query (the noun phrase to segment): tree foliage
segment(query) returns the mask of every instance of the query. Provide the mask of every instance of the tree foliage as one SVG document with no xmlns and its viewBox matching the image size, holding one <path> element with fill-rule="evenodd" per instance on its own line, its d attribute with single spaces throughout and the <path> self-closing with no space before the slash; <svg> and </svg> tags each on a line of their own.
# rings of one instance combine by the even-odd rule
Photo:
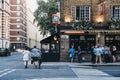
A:
<svg viewBox="0 0 120 80">
<path fill-rule="evenodd" d="M 36 22 L 38 27 L 39 27 L 40 30 L 42 35 L 44 36 L 49 33 L 52 34 L 56 33 L 55 32 L 55 26 L 56 25 L 52 24 L 52 14 L 57 13 L 58 12 L 57 3 L 56 5 L 56 0 L 49 0 L 46 2 L 43 0 L 37 0 L 38 7 L 34 13 L 35 18 L 34 21 L 35 22 Z"/>
</svg>

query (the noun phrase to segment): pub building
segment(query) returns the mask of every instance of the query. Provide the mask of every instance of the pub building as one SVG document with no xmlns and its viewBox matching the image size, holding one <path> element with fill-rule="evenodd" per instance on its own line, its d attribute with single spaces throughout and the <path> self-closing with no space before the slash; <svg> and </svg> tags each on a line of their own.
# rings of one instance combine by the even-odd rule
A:
<svg viewBox="0 0 120 80">
<path fill-rule="evenodd" d="M 47 44 L 47 49 L 50 49 L 51 45 L 56 49 L 54 50 L 58 50 L 58 55 L 56 60 L 59 61 L 69 61 L 69 47 L 70 49 L 71 45 L 74 45 L 75 50 L 77 50 L 77 47 L 80 46 L 82 51 L 81 56 L 82 54 L 82 61 L 91 61 L 91 47 L 97 45 L 95 44 L 99 44 L 103 46 L 110 46 L 108 47 L 115 45 L 117 48 L 117 56 L 116 54 L 117 61 L 120 61 L 120 52 L 119 54 L 120 46 L 120 0 L 60 0 L 60 25 L 56 28 L 58 28 L 57 39 L 57 40 L 52 39 L 54 38 L 54 35 L 52 35 L 53 38 L 50 39 L 54 41 L 51 41 L 47 42 L 46 39 L 41 41 L 41 47 L 46 47 Z M 53 61 L 56 61 L 53 59 L 52 57 Z M 49 46 L 48 44 L 49 42 Z"/>
</svg>

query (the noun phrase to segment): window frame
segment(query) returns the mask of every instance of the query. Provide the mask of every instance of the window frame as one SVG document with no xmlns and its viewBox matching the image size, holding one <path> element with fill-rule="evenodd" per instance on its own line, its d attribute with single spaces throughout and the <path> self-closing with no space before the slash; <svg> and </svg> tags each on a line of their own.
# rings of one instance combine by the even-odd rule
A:
<svg viewBox="0 0 120 80">
<path fill-rule="evenodd" d="M 83 21 L 90 21 L 91 19 L 91 7 L 89 6 L 72 6 L 71 10 L 71 14 L 74 19 L 74 20 Z M 77 18 L 78 15 L 79 18 Z M 79 10 L 79 11 L 78 12 L 78 10 Z M 80 14 L 81 14 L 81 15 L 80 16 Z"/>
<path fill-rule="evenodd" d="M 111 7 L 111 20 L 120 20 L 120 5 L 115 5 Z"/>
</svg>

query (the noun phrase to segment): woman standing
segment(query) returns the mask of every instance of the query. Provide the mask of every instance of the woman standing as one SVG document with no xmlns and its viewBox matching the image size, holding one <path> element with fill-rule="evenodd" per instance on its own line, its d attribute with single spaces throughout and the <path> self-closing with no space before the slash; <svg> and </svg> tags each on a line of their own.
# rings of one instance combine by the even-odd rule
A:
<svg viewBox="0 0 120 80">
<path fill-rule="evenodd" d="M 95 47 L 94 51 L 96 55 L 96 65 L 98 62 L 98 60 L 100 65 L 101 63 L 101 56 L 102 52 L 99 45 Z"/>
<path fill-rule="evenodd" d="M 25 69 L 28 67 L 28 62 L 30 58 L 30 52 L 28 47 L 27 46 L 23 52 L 23 58 Z"/>
</svg>

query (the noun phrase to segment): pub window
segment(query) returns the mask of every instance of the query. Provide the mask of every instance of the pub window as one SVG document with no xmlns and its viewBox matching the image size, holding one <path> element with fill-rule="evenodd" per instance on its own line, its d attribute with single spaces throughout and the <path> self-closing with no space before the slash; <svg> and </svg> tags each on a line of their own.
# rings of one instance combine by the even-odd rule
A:
<svg viewBox="0 0 120 80">
<path fill-rule="evenodd" d="M 49 53 L 50 48 L 50 44 L 49 44 L 45 43 L 47 44 L 42 44 L 41 52 L 44 53 Z"/>
<path fill-rule="evenodd" d="M 113 6 L 111 9 L 111 19 L 116 20 L 120 20 L 120 6 Z"/>
<path fill-rule="evenodd" d="M 84 21 L 90 21 L 90 7 L 88 6 L 73 6 L 71 12 L 72 16 L 75 20 Z"/>
<path fill-rule="evenodd" d="M 85 40 L 85 36 L 80 36 L 80 40 Z"/>
<path fill-rule="evenodd" d="M 115 39 L 116 40 L 120 40 L 120 36 L 116 36 Z"/>
<path fill-rule="evenodd" d="M 95 45 L 95 40 L 96 42 L 95 35 L 70 35 L 70 46 L 68 47 L 71 47 L 71 45 L 74 45 L 75 50 L 77 50 L 78 46 L 80 46 L 83 52 L 84 51 L 89 51 L 91 48 L 91 46 Z"/>
</svg>

